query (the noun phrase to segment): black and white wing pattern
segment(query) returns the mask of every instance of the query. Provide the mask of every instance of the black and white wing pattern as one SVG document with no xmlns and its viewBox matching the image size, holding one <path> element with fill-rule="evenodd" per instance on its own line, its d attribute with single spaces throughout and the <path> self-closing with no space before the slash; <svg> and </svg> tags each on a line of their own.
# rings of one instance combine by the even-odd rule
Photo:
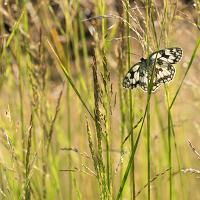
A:
<svg viewBox="0 0 200 200">
<path fill-rule="evenodd" d="M 153 53 L 149 56 L 149 60 L 152 62 L 156 61 L 156 63 L 160 64 L 158 65 L 162 65 L 164 61 L 165 62 L 170 64 L 174 64 L 178 62 L 179 62 L 182 57 L 183 52 L 181 48 L 177 47 L 173 47 L 175 48 L 168 48 L 161 50 L 157 51 Z"/>
<path fill-rule="evenodd" d="M 132 89 L 138 87 L 136 86 L 140 86 L 144 91 L 147 91 L 148 80 L 148 76 L 147 69 L 144 62 L 139 62 L 137 63 L 131 67 L 125 76 L 123 82 L 123 87 Z"/>
<path fill-rule="evenodd" d="M 168 48 L 161 50 L 155 52 L 151 54 L 150 55 L 148 59 L 141 58 L 141 62 L 139 62 L 132 66 L 125 76 L 123 82 L 123 87 L 132 89 L 137 87 L 137 86 L 141 87 L 142 90 L 147 91 L 148 89 L 148 82 L 152 73 L 152 72 L 154 68 L 153 86 L 152 91 L 155 91 L 162 83 L 166 83 L 171 81 L 174 77 L 175 73 L 175 69 L 172 64 L 179 62 L 182 57 L 183 52 L 181 48 L 175 47 L 173 48 Z"/>
</svg>

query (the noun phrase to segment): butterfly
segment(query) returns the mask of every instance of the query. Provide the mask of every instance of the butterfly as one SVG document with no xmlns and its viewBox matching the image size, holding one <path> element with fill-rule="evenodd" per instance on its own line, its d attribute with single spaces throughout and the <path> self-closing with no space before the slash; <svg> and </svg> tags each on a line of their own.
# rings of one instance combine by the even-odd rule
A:
<svg viewBox="0 0 200 200">
<path fill-rule="evenodd" d="M 149 55 L 148 59 L 141 58 L 140 61 L 131 67 L 125 76 L 123 80 L 123 87 L 132 89 L 138 87 L 138 86 L 144 91 L 148 91 L 148 83 L 150 83 L 151 76 L 152 78 L 152 91 L 155 91 L 162 83 L 166 83 L 171 81 L 174 77 L 175 73 L 175 69 L 173 65 L 181 60 L 183 53 L 182 49 L 178 47 L 174 47 L 172 48 L 168 48 L 157 51 Z"/>
</svg>

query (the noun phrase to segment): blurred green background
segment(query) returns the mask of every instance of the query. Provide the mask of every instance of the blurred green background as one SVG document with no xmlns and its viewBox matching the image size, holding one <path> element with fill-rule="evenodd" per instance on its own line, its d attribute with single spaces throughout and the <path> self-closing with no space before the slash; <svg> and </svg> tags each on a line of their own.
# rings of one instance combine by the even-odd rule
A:
<svg viewBox="0 0 200 200">
<path fill-rule="evenodd" d="M 200 55 L 199 49 L 200 41 L 200 2 L 196 0 L 138 0 L 132 1 L 124 0 L 45 0 L 37 1 L 1 0 L 0 5 L 0 157 L 0 199 L 67 199 L 71 200 L 80 199 L 151 199 L 155 200 L 174 199 L 196 200 L 200 199 L 199 181 L 200 167 L 199 157 L 200 147 L 200 90 L 199 69 Z M 144 57 L 157 50 L 175 46 L 183 48 L 183 59 L 175 65 L 176 73 L 174 80 L 169 84 L 163 85 L 155 92 L 149 95 L 139 89 L 127 90 L 122 87 L 122 81 L 125 74 L 130 67 Z"/>
</svg>

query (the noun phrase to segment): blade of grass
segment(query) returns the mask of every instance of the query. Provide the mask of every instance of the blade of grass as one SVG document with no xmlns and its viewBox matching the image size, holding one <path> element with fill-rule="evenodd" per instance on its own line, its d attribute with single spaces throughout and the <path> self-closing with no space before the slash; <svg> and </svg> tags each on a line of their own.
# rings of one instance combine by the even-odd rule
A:
<svg viewBox="0 0 200 200">
<path fill-rule="evenodd" d="M 18 29 L 19 27 L 19 25 L 24 15 L 26 7 L 26 5 L 24 5 L 24 7 L 22 9 L 21 14 L 17 21 L 15 23 L 13 27 L 12 31 L 9 36 L 6 42 L 6 44 L 4 48 L 4 49 L 8 47 L 10 43 L 14 36 L 14 35 Z"/>
<path fill-rule="evenodd" d="M 130 53 L 131 49 L 130 44 L 130 26 L 129 28 L 130 20 L 130 12 L 129 14 L 130 7 L 129 0 L 126 0 L 125 2 L 125 6 L 126 22 L 127 20 L 126 27 L 126 31 L 127 41 L 126 39 L 127 45 L 127 63 L 128 67 L 131 67 L 130 58 Z M 133 122 L 134 118 L 133 113 L 133 105 L 132 92 L 130 89 L 128 94 L 129 100 L 129 131 L 131 135 L 131 151 L 133 151 L 134 145 L 133 127 Z M 133 200 L 135 199 L 135 167 L 134 160 L 133 158 L 131 172 L 132 176 L 130 177 L 132 186 L 131 185 L 131 189 L 132 195 L 131 195 Z"/>
<path fill-rule="evenodd" d="M 172 101 L 169 107 L 169 109 L 171 109 L 179 93 L 185 79 L 187 74 L 188 74 L 189 71 L 191 67 L 195 57 L 197 53 L 198 49 L 200 45 L 200 35 L 199 38 L 197 40 L 194 50 L 193 50 L 191 58 L 188 65 L 187 69 L 181 82 L 178 88 Z"/>
<path fill-rule="evenodd" d="M 148 185 L 147 183 L 148 196 L 148 200 L 152 199 L 151 198 L 150 184 L 151 174 L 150 153 L 151 147 L 150 149 L 150 144 L 151 126 L 151 114 L 150 109 L 151 111 L 150 105 L 151 107 L 150 101 L 147 103 L 147 179 Z M 146 35 L 145 37 L 147 45 L 147 54 L 149 58 L 150 43 L 149 37 L 150 33 L 151 29 L 150 31 L 151 23 L 150 25 L 151 15 L 151 2 L 148 0 L 146 0 Z M 153 86 L 153 83 L 155 71 L 155 61 L 153 65 L 153 67 L 152 74 L 148 72 L 148 75 L 150 75 L 150 80 L 148 80 L 148 86 L 147 101 L 148 102 L 148 98 L 150 100 L 151 94 Z M 150 67 L 149 59 L 147 61 L 147 67 Z M 156 32 L 153 34 L 156 35 Z M 157 56 L 156 54 L 156 58 L 157 60 Z"/>
<path fill-rule="evenodd" d="M 142 120 L 142 122 L 138 135 L 134 144 L 133 151 L 132 149 L 131 154 L 127 165 L 126 170 L 124 174 L 123 178 L 120 185 L 119 191 L 118 191 L 116 200 L 119 200 L 120 199 L 126 182 L 131 168 L 133 163 L 135 153 L 137 149 L 138 144 L 140 139 L 141 133 L 144 125 L 145 117 L 146 119 L 148 105 L 150 101 L 151 96 L 151 92 L 149 96 L 148 96 L 146 105 L 144 114 Z"/>
<path fill-rule="evenodd" d="M 172 198 L 172 158 L 171 143 L 171 127 L 172 129 L 171 124 L 172 126 L 171 121 L 171 113 L 169 107 L 170 103 L 169 105 L 169 97 L 167 89 L 166 92 L 167 101 L 168 109 L 168 160 L 169 176 L 169 199 L 171 200 Z"/>
<path fill-rule="evenodd" d="M 55 51 L 53 47 L 49 41 L 47 39 L 47 42 L 51 50 L 58 61 L 59 63 L 59 65 L 66 77 L 71 86 L 81 102 L 89 114 L 94 121 L 95 119 L 93 115 L 82 98 L 74 83 L 73 82 L 73 81 L 69 75 L 68 71 L 67 70 L 62 63 L 59 57 Z"/>
<path fill-rule="evenodd" d="M 171 143 L 171 130 L 173 127 L 171 116 L 171 109 L 179 93 L 185 79 L 187 74 L 191 67 L 194 59 L 195 57 L 200 44 L 200 36 L 199 39 L 198 39 L 195 47 L 191 57 L 190 61 L 188 65 L 188 67 L 185 73 L 180 85 L 179 86 L 171 103 L 170 105 L 169 100 L 168 94 L 166 89 L 166 92 L 168 108 L 168 157 L 169 171 L 169 199 L 172 199 L 172 166 Z"/>
</svg>

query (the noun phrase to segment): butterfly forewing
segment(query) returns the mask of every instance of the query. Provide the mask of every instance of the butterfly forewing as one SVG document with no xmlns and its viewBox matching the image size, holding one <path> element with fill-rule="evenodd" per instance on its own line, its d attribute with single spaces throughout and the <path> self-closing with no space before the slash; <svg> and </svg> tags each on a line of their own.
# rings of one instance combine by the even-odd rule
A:
<svg viewBox="0 0 200 200">
<path fill-rule="evenodd" d="M 164 61 L 165 62 L 170 64 L 174 64 L 178 62 L 179 62 L 182 57 L 183 52 L 181 48 L 176 47 L 174 48 L 168 48 L 161 50 L 158 51 L 153 53 L 149 56 L 149 60 L 152 62 L 154 62 L 154 61 L 160 65 L 162 65 Z"/>
<path fill-rule="evenodd" d="M 147 91 L 148 89 L 148 79 L 150 80 L 149 74 L 151 75 L 154 70 L 153 84 L 152 91 L 154 91 L 163 83 L 170 82 L 174 77 L 175 73 L 175 69 L 172 64 L 179 62 L 182 57 L 183 52 L 181 48 L 175 47 L 173 48 L 168 48 L 161 50 L 155 52 L 151 54 L 147 60 L 142 58 L 140 62 L 136 63 L 133 67 L 131 67 L 127 74 L 125 76 L 123 82 L 123 86 L 126 88 L 130 88 L 132 89 L 138 87 L 136 86 L 140 86 L 142 90 Z"/>
</svg>

